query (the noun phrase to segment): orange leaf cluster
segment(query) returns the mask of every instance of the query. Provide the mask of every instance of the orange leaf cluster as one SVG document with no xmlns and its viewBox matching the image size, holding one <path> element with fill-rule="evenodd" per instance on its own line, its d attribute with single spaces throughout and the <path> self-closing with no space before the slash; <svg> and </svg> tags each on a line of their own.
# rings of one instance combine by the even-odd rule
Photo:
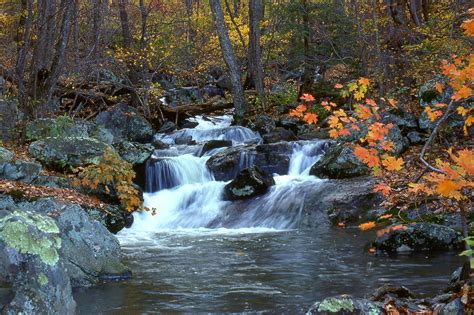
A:
<svg viewBox="0 0 474 315">
<path fill-rule="evenodd" d="M 467 199 L 467 195 L 463 194 L 463 189 L 472 190 L 474 187 L 474 150 L 470 149 L 464 149 L 454 154 L 451 149 L 448 152 L 454 164 L 451 164 L 438 159 L 436 162 L 437 167 L 444 173 L 431 172 L 423 177 L 425 183 L 410 183 L 410 191 L 414 193 L 422 193 L 428 195 L 438 195 L 449 199 L 460 200 Z"/>
<path fill-rule="evenodd" d="M 370 221 L 366 223 L 364 223 L 359 225 L 360 230 L 364 231 L 369 230 L 375 228 L 376 224 L 374 221 Z"/>
</svg>

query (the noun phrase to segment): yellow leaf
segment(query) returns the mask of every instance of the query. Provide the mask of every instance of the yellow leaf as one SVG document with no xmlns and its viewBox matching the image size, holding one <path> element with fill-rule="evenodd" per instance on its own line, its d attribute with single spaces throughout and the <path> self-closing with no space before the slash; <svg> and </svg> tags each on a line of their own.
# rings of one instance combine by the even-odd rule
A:
<svg viewBox="0 0 474 315">
<path fill-rule="evenodd" d="M 364 231 L 372 229 L 376 226 L 376 223 L 374 221 L 370 221 L 366 223 L 364 223 L 359 225 L 360 230 Z"/>
</svg>

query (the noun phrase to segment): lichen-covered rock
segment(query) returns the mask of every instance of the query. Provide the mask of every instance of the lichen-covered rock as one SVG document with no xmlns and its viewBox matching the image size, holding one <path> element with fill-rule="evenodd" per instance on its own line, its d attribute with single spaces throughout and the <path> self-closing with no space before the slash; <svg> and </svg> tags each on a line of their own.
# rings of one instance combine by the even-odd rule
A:
<svg viewBox="0 0 474 315">
<path fill-rule="evenodd" d="M 20 211 L 0 211 L 0 282 L 11 283 L 12 295 L 1 313 L 8 314 L 74 314 L 76 305 L 73 299 L 70 281 L 60 258 L 60 251 L 62 244 L 59 228 L 53 219 L 35 213 Z"/>
<path fill-rule="evenodd" d="M 73 286 L 88 286 L 96 284 L 102 279 L 115 278 L 125 278 L 130 277 L 131 273 L 121 262 L 121 251 L 119 242 L 103 225 L 96 221 L 91 220 L 89 216 L 79 207 L 67 207 L 57 219 L 57 223 L 61 231 L 61 237 L 63 245 L 60 252 Z"/>
<path fill-rule="evenodd" d="M 224 195 L 226 200 L 234 200 L 245 199 L 257 196 L 266 193 L 271 186 L 275 185 L 275 182 L 272 176 L 267 174 L 255 166 L 254 166 L 240 172 L 234 180 L 225 186 L 225 194 Z"/>
<path fill-rule="evenodd" d="M 369 169 L 355 156 L 351 147 L 345 144 L 340 144 L 331 146 L 321 160 L 320 160 L 313 165 L 310 171 L 310 175 L 316 176 L 322 178 L 329 178 L 334 179 L 349 178 L 366 175 L 369 173 Z"/>
<path fill-rule="evenodd" d="M 102 112 L 96 117 L 96 122 L 97 124 L 106 128 L 113 134 L 114 138 L 113 142 L 116 143 L 125 140 L 129 141 L 144 142 L 150 141 L 153 137 L 154 131 L 152 126 L 144 117 L 140 115 L 136 109 L 124 104 L 118 104 L 108 111 Z"/>
<path fill-rule="evenodd" d="M 450 101 L 451 97 L 454 93 L 453 89 L 448 85 L 444 83 L 448 82 L 446 77 L 438 76 L 430 80 L 429 80 L 422 85 L 419 90 L 418 95 L 420 102 L 420 107 L 434 106 L 440 103 L 447 103 Z M 446 87 L 442 93 L 438 92 L 436 88 L 436 83 L 443 83 Z"/>
<path fill-rule="evenodd" d="M 94 285 L 103 279 L 116 278 L 125 278 L 130 277 L 130 271 L 121 263 L 121 251 L 119 243 L 115 236 L 110 233 L 103 224 L 91 218 L 86 211 L 77 205 L 60 202 L 47 198 L 32 202 L 23 202 L 8 206 L 11 209 L 17 209 L 16 211 L 21 213 L 27 210 L 33 212 L 37 216 L 46 217 L 50 223 L 54 223 L 57 239 L 61 246 L 56 249 L 54 259 L 59 259 L 65 267 L 70 278 L 73 287 Z M 55 219 L 48 218 L 48 216 L 52 217 Z"/>
<path fill-rule="evenodd" d="M 416 129 L 418 126 L 416 116 L 410 113 L 406 112 L 393 113 L 389 112 L 384 112 L 381 114 L 382 122 L 385 123 L 391 123 L 398 126 L 400 129 L 405 130 L 409 130 Z"/>
<path fill-rule="evenodd" d="M 379 250 L 390 252 L 419 251 L 430 250 L 450 250 L 461 249 L 463 246 L 463 241 L 460 233 L 451 228 L 441 225 L 429 223 L 417 223 L 413 224 L 409 224 L 395 229 L 389 229 L 387 233 L 377 237 L 374 243 L 375 247 Z"/>
<path fill-rule="evenodd" d="M 51 168 L 68 171 L 79 166 L 84 166 L 97 163 L 102 157 L 107 148 L 113 150 L 113 148 L 106 144 L 92 138 L 63 137 L 55 137 L 33 142 L 29 147 L 29 153 L 44 165 Z"/>
<path fill-rule="evenodd" d="M 75 121 L 71 118 L 66 116 L 61 116 L 55 119 L 51 118 L 44 118 L 38 119 L 27 124 L 26 129 L 26 139 L 29 141 L 34 141 L 44 139 L 51 137 L 88 137 L 93 127 L 92 123 L 84 121 Z"/>
<path fill-rule="evenodd" d="M 368 315 L 373 315 L 384 314 L 383 308 L 379 305 L 369 300 L 365 299 L 356 299 L 348 295 L 343 295 L 335 297 L 327 298 L 322 301 L 314 303 L 312 307 L 308 310 L 307 315 L 328 315 L 332 314 L 345 315 L 359 314 Z"/>
</svg>

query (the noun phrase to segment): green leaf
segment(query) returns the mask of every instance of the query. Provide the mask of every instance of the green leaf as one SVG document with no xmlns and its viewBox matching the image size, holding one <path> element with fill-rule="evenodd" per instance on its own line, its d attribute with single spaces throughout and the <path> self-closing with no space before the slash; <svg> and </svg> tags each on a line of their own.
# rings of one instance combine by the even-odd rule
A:
<svg viewBox="0 0 474 315">
<path fill-rule="evenodd" d="M 470 256 L 472 255 L 474 251 L 471 249 L 470 250 L 466 250 L 461 253 L 460 256 Z"/>
</svg>

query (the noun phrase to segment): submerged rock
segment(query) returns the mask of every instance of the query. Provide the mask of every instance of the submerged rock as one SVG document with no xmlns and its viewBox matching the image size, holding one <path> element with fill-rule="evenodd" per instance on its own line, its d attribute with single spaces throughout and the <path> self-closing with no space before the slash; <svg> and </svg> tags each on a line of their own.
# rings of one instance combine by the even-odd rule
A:
<svg viewBox="0 0 474 315">
<path fill-rule="evenodd" d="M 402 226 L 401 228 L 396 228 L 392 229 L 388 228 L 386 233 L 377 237 L 374 243 L 375 247 L 379 250 L 390 252 L 437 250 L 450 250 L 461 249 L 463 246 L 463 242 L 461 234 L 453 229 L 442 225 L 427 223 L 416 223 Z"/>
<path fill-rule="evenodd" d="M 245 199 L 261 195 L 267 192 L 270 186 L 275 185 L 275 182 L 272 176 L 264 172 L 257 167 L 253 166 L 240 172 L 234 180 L 225 186 L 225 200 L 234 200 Z"/>
<path fill-rule="evenodd" d="M 335 179 L 348 178 L 366 175 L 369 173 L 369 169 L 355 156 L 351 147 L 345 144 L 331 146 L 321 160 L 315 163 L 311 169 L 309 174 L 322 178 L 328 178 Z"/>
<path fill-rule="evenodd" d="M 84 166 L 97 163 L 101 158 L 107 148 L 114 150 L 110 146 L 97 140 L 92 138 L 60 137 L 54 137 L 33 142 L 28 149 L 29 153 L 44 165 L 54 169 L 65 170 L 67 171 L 80 166 Z"/>
</svg>

